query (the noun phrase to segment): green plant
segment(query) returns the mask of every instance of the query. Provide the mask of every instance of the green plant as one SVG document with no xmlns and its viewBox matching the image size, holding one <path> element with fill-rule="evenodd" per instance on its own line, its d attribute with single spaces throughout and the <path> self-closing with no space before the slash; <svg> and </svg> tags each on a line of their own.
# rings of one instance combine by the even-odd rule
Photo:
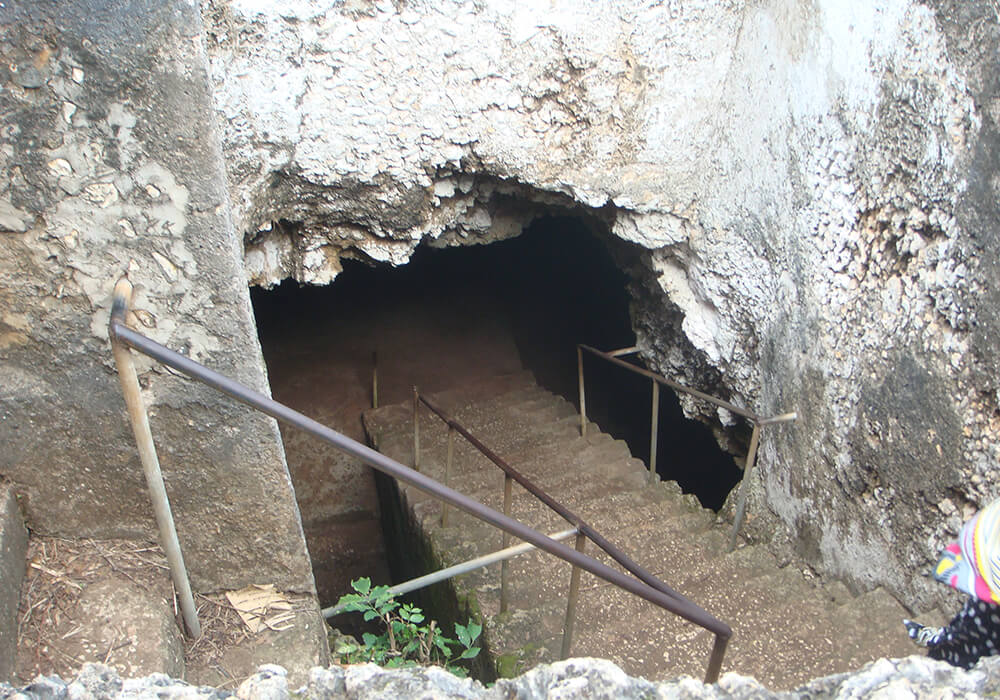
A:
<svg viewBox="0 0 1000 700">
<path fill-rule="evenodd" d="M 371 662 L 390 668 L 431 664 L 438 664 L 457 676 L 466 677 L 468 672 L 458 662 L 476 657 L 481 649 L 476 644 L 483 627 L 470 619 L 467 625 L 455 624 L 456 639 L 446 638 L 434 620 L 427 622 L 421 609 L 410 604 L 397 601 L 386 586 L 372 586 L 369 578 L 360 578 L 350 583 L 355 593 L 343 595 L 337 603 L 348 612 L 360 612 L 366 622 L 379 621 L 383 630 L 382 634 L 363 633 L 361 643 L 352 638 L 341 638 L 333 652 L 340 663 L 356 663 Z"/>
</svg>

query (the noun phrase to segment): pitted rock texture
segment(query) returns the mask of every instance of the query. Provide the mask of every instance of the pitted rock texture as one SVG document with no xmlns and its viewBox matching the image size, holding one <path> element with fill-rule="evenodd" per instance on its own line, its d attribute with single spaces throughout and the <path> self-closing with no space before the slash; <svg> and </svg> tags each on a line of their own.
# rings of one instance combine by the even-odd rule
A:
<svg viewBox="0 0 1000 700">
<path fill-rule="evenodd" d="M 241 700 L 379 700 L 413 699 L 496 700 L 614 699 L 795 700 L 826 700 L 912 698 L 983 698 L 995 696 L 1000 689 L 1000 663 L 994 658 L 984 660 L 970 672 L 918 656 L 904 659 L 876 661 L 855 673 L 820 678 L 794 691 L 775 693 L 753 679 L 735 674 L 724 674 L 717 684 L 708 685 L 689 677 L 655 683 L 628 676 L 610 661 L 595 659 L 574 659 L 538 667 L 517 678 L 501 680 L 488 689 L 471 679 L 460 679 L 436 667 L 387 671 L 371 664 L 345 667 L 313 668 L 306 687 L 290 689 L 284 669 L 279 666 L 264 666 L 241 684 L 234 695 Z M 68 683 L 56 677 L 41 677 L 19 690 L 0 682 L 0 700 L 89 700 L 93 698 L 136 700 L 143 698 L 217 700 L 234 697 L 232 692 L 188 685 L 158 673 L 144 678 L 122 680 L 106 666 L 86 665 L 77 678 Z"/>
<path fill-rule="evenodd" d="M 105 329 L 113 281 L 127 271 L 139 287 L 134 321 L 157 339 L 261 389 L 267 387 L 245 284 L 271 285 L 288 276 L 316 284 L 334 280 L 345 257 L 400 265 L 418 245 L 485 243 L 514 235 L 543 213 L 568 212 L 638 249 L 629 266 L 637 342 L 650 367 L 764 413 L 800 412 L 796 424 L 765 430 L 751 487 L 749 533 L 795 550 L 820 570 L 862 588 L 885 585 L 915 607 L 929 607 L 938 594 L 921 572 L 968 514 L 996 495 L 1000 424 L 1000 232 L 998 15 L 989 0 L 882 0 L 861 6 L 832 0 L 656 3 L 555 1 L 539 8 L 496 1 L 206 0 L 200 5 L 119 0 L 115 3 L 6 3 L 1 7 L 0 282 L 0 474 L 16 483 L 30 525 L 43 532 L 142 537 L 152 530 L 107 348 Z M 262 580 L 308 590 L 313 583 L 276 428 L 144 361 L 139 364 L 165 469 L 197 587 L 219 589 Z M 686 411 L 712 423 L 729 446 L 731 418 L 685 399 Z"/>
<path fill-rule="evenodd" d="M 752 487 L 749 530 L 862 589 L 884 585 L 918 608 L 939 598 L 920 572 L 969 514 L 996 495 L 998 415 L 997 178 L 998 69 L 994 57 L 1000 33 L 995 3 L 891 0 L 850 7 L 834 0 L 769 0 L 763 3 L 549 3 L 544 11 L 500 2 L 299 2 L 278 6 L 254 0 L 215 0 L 204 5 L 205 34 L 237 228 L 244 230 L 248 280 L 266 286 L 290 275 L 303 282 L 326 283 L 338 275 L 343 257 L 403 264 L 418 244 L 483 243 L 511 236 L 542 210 L 565 209 L 641 250 L 631 267 L 634 323 L 644 358 L 653 368 L 765 414 L 799 411 L 797 423 L 764 431 Z M 713 424 L 727 445 L 732 416 L 683 399 L 687 411 Z"/>
<path fill-rule="evenodd" d="M 31 530 L 41 534 L 74 537 L 146 539 L 155 533 L 152 511 L 108 344 L 107 328 L 114 282 L 126 273 L 137 287 L 130 324 L 160 342 L 262 391 L 267 385 L 243 272 L 239 239 L 233 231 L 207 77 L 199 12 L 189 2 L 110 2 L 0 5 L 0 108 L 3 131 L 0 160 L 0 475 L 13 483 Z M 184 381 L 151 360 L 139 356 L 136 363 L 186 563 L 195 588 L 204 592 L 272 581 L 284 590 L 312 591 L 314 582 L 276 425 L 203 386 Z"/>
</svg>

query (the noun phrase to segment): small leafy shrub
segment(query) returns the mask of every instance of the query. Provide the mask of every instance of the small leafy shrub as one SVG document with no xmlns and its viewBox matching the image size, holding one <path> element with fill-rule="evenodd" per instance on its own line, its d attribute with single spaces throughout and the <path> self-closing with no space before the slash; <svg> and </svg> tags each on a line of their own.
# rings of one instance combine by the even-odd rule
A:
<svg viewBox="0 0 1000 700">
<path fill-rule="evenodd" d="M 380 634 L 364 633 L 361 644 L 352 638 L 341 638 L 332 654 L 342 663 L 358 663 L 371 662 L 390 668 L 432 664 L 440 665 L 457 676 L 466 677 L 468 671 L 457 665 L 460 661 L 475 658 L 481 650 L 476 645 L 483 627 L 470 619 L 467 625 L 455 624 L 456 639 L 446 638 L 434 620 L 427 622 L 421 609 L 410 604 L 397 601 L 386 586 L 372 586 L 369 578 L 360 578 L 350 583 L 355 593 L 342 596 L 337 604 L 345 606 L 345 612 L 361 612 L 366 623 L 379 620 L 384 631 Z"/>
</svg>

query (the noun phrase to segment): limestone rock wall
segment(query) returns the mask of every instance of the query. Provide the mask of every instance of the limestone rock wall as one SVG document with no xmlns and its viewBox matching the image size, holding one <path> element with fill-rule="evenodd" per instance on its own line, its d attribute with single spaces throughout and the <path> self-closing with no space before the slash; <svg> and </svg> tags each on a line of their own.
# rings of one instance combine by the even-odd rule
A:
<svg viewBox="0 0 1000 700">
<path fill-rule="evenodd" d="M 233 696 L 241 700 L 287 700 L 296 696 L 308 700 L 380 700 L 384 698 L 439 698 L 453 700 L 495 700 L 513 698 L 524 700 L 545 700 L 556 698 L 644 700 L 648 698 L 671 698 L 715 700 L 752 699 L 759 700 L 827 700 L 869 698 L 933 698 L 948 697 L 993 698 L 1000 689 L 1000 666 L 995 657 L 982 660 L 973 670 L 965 671 L 939 661 L 913 656 L 904 659 L 876 661 L 855 672 L 817 679 L 793 691 L 771 691 L 752 678 L 726 672 L 716 684 L 707 685 L 689 676 L 658 682 L 628 676 L 612 662 L 600 659 L 576 658 L 537 667 L 516 678 L 499 680 L 488 689 L 473 679 L 460 679 L 436 666 L 386 670 L 369 663 L 345 667 L 313 668 L 307 684 L 298 689 L 290 686 L 285 669 L 275 665 L 261 666 L 257 672 L 242 682 L 235 692 L 203 686 L 196 688 L 158 673 L 144 678 L 120 679 L 111 668 L 95 664 L 85 665 L 77 677 L 67 682 L 55 677 L 41 677 L 20 689 L 0 682 L 0 697 L 33 700 L 97 697 L 123 700 L 139 697 L 222 699 Z"/>
<path fill-rule="evenodd" d="M 817 567 L 864 588 L 883 583 L 917 606 L 935 594 L 917 573 L 973 509 L 998 493 L 997 280 L 997 9 L 991 2 L 784 0 L 672 3 L 555 1 L 546 4 L 412 0 L 408 2 L 208 0 L 202 10 L 236 229 L 243 231 L 249 283 L 269 285 L 289 275 L 311 284 L 331 281 L 345 256 L 403 264 L 421 240 L 448 246 L 510 237 L 545 206 L 588 213 L 605 222 L 613 235 L 646 249 L 633 275 L 634 322 L 645 357 L 656 368 L 729 396 L 763 413 L 798 410 L 798 423 L 766 431 L 753 484 L 750 532 L 795 549 Z M 687 411 L 724 424 L 730 420 L 688 402 Z"/>
<path fill-rule="evenodd" d="M 260 388 L 267 387 L 245 284 L 271 285 L 288 275 L 312 284 L 332 281 L 346 256 L 403 265 L 422 240 L 439 246 L 489 242 L 516 235 L 535 215 L 556 210 L 585 214 L 643 252 L 631 267 L 634 327 L 651 366 L 766 413 L 798 410 L 798 423 L 766 431 L 752 491 L 750 533 L 798 551 L 820 570 L 846 577 L 861 589 L 883 583 L 917 606 L 935 596 L 919 573 L 969 513 L 995 495 L 998 457 L 998 122 L 997 9 L 993 1 L 883 0 L 862 5 L 825 0 L 546 3 L 358 0 L 206 0 L 200 5 L 122 0 L 114 3 L 6 4 L 0 9 L 3 136 L 0 147 L 0 474 L 17 484 L 30 527 L 52 534 L 149 535 L 152 526 L 105 338 L 111 285 L 125 271 L 138 286 L 136 322 L 156 339 Z M 312 585 L 295 504 L 274 424 L 141 361 L 140 367 L 167 478 L 199 587 L 272 579 L 306 589 Z M 731 419 L 687 402 L 686 410 L 724 427 Z"/>
<path fill-rule="evenodd" d="M 190 3 L 119 0 L 111 2 L 0 3 L 0 376 L 0 476 L 12 481 L 32 531 L 67 537 L 156 537 L 151 510 L 106 334 L 114 282 L 126 273 L 137 287 L 133 325 L 152 338 L 261 390 L 267 387 L 243 270 L 240 238 L 234 233 L 221 160 L 219 135 L 212 118 L 200 13 Z M 313 590 L 313 578 L 275 423 L 141 358 L 137 364 L 185 557 L 195 588 L 214 590 L 270 581 L 285 589 Z"/>
</svg>

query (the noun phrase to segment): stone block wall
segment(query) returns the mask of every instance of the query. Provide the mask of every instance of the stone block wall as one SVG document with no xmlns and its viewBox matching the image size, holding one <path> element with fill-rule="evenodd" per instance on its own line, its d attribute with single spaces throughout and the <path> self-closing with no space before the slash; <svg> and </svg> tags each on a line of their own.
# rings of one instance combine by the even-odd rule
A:
<svg viewBox="0 0 1000 700">
<path fill-rule="evenodd" d="M 188 2 L 119 1 L 103 3 L 7 3 L 0 7 L 0 107 L 3 135 L 0 152 L 0 474 L 15 483 L 31 530 L 49 535 L 155 538 L 150 506 L 110 352 L 107 330 L 113 284 L 127 274 L 137 289 L 132 325 L 156 340 L 260 390 L 268 391 L 242 264 L 241 238 L 233 228 L 209 86 L 199 9 Z M 192 583 L 199 590 L 236 589 L 250 583 L 276 583 L 280 588 L 313 591 L 312 573 L 275 423 L 141 358 L 136 362 Z"/>
</svg>

